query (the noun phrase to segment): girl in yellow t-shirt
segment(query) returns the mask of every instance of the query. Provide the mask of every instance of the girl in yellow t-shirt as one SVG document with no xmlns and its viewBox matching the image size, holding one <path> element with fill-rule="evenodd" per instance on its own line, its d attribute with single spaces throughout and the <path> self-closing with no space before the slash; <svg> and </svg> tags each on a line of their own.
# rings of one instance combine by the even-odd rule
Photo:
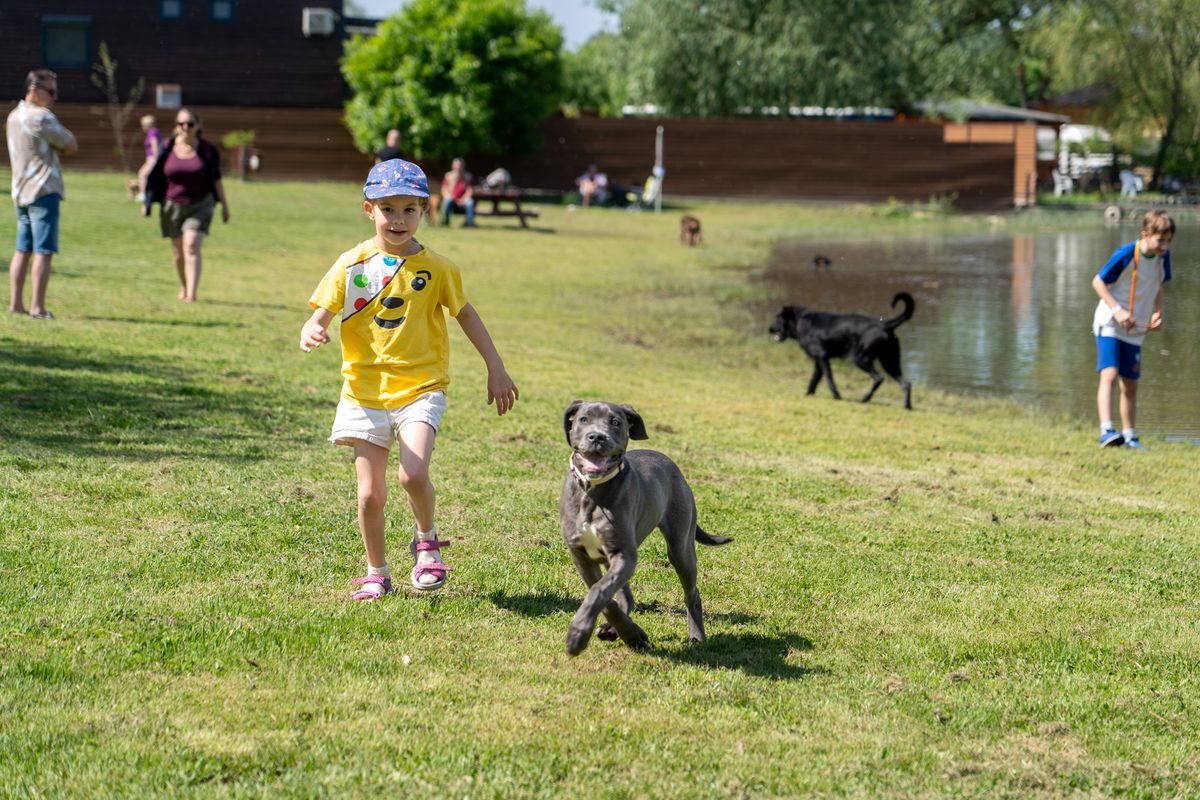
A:
<svg viewBox="0 0 1200 800">
<path fill-rule="evenodd" d="M 330 341 L 328 327 L 335 315 L 340 315 L 344 381 L 330 442 L 354 447 L 358 489 L 359 525 L 367 555 L 368 575 L 353 580 L 355 600 L 374 600 L 392 591 L 391 572 L 385 554 L 386 465 L 393 440 L 401 442 L 399 475 L 415 519 L 415 535 L 409 544 L 415 562 L 410 575 L 411 586 L 425 592 L 443 587 L 449 567 L 441 561 L 440 548 L 450 543 L 439 539 L 435 520 L 435 491 L 428 472 L 437 431 L 446 407 L 449 347 L 445 311 L 455 318 L 488 367 L 488 405 L 495 403 L 499 416 L 511 409 L 520 396 L 481 318 L 463 295 L 460 271 L 451 261 L 428 250 L 414 238 L 429 202 L 427 178 L 418 166 L 399 158 L 374 165 L 364 186 L 364 213 L 375 223 L 375 235 L 342 254 L 320 282 L 309 302 L 314 311 L 301 330 L 300 347 L 306 353 Z"/>
</svg>

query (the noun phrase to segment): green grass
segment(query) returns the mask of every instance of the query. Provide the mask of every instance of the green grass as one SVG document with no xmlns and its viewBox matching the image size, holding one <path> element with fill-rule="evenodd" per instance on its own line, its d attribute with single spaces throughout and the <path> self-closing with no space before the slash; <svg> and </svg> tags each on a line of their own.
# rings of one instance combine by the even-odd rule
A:
<svg viewBox="0 0 1200 800">
<path fill-rule="evenodd" d="M 369 232 L 354 184 L 230 184 L 233 221 L 210 236 L 199 305 L 181 306 L 166 244 L 123 196 L 119 176 L 72 174 L 49 305 L 59 320 L 0 319 L 0 797 L 587 797 L 612 798 L 1197 796 L 1200 792 L 1200 579 L 1195 447 L 1152 441 L 1150 453 L 1100 452 L 1090 429 L 1002 403 L 914 389 L 916 411 L 904 413 L 894 384 L 867 405 L 802 395 L 808 369 L 794 347 L 771 343 L 759 312 L 768 289 L 754 278 L 773 238 L 828 233 L 884 236 L 980 226 L 978 218 L 918 219 L 868 209 L 713 203 L 692 206 L 706 226 L 704 247 L 684 250 L 676 241 L 676 216 L 545 207 L 535 232 L 484 219 L 479 230 L 431 229 L 421 238 L 462 265 L 468 295 L 485 319 L 522 393 L 515 411 L 500 420 L 486 404 L 482 363 L 454 325 L 450 406 L 433 465 L 452 578 L 438 596 L 396 595 L 370 605 L 348 602 L 349 579 L 363 572 L 348 453 L 325 443 L 339 385 L 336 347 L 305 356 L 296 347 L 311 288 L 336 255 Z M 648 538 L 634 583 L 637 619 L 654 641 L 647 654 L 597 640 L 576 660 L 564 655 L 565 626 L 583 594 L 558 532 L 557 500 L 567 458 L 561 411 L 576 396 L 632 402 L 648 421 L 651 446 L 676 458 L 695 488 L 703 526 L 735 542 L 699 553 L 709 642 L 688 646 L 680 592 L 659 537 Z M 389 514 L 391 559 L 404 571 L 409 514 L 395 485 Z M 1036 227 L 1074 224 L 1075 216 L 1037 212 L 1001 224 Z M 12 242 L 12 214 L 0 214 L 0 241 Z M 866 383 L 843 369 L 847 397 Z"/>
</svg>

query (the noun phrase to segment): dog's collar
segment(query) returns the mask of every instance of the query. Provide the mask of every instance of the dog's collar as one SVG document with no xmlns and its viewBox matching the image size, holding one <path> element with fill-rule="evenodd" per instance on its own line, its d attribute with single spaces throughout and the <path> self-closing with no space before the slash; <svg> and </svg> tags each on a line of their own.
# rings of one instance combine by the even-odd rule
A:
<svg viewBox="0 0 1200 800">
<path fill-rule="evenodd" d="M 626 461 L 623 455 L 616 466 L 611 469 L 607 472 L 595 478 L 590 478 L 585 475 L 576 467 L 572 453 L 572 456 L 569 462 L 571 471 L 580 487 L 586 491 L 594 487 L 605 483 L 616 477 L 625 467 Z"/>
</svg>

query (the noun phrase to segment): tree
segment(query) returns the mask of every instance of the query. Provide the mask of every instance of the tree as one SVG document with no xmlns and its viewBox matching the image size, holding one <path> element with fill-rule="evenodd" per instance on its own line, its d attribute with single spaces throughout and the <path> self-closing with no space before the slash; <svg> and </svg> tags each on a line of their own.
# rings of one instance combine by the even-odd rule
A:
<svg viewBox="0 0 1200 800">
<path fill-rule="evenodd" d="M 381 23 L 375 37 L 357 37 L 348 43 L 341 71 L 356 95 L 346 105 L 346 123 L 359 149 L 369 153 L 382 145 L 388 128 L 401 129 L 406 147 L 417 157 L 448 158 L 461 153 L 492 154 L 527 152 L 536 146 L 536 126 L 556 109 L 560 95 L 562 34 L 545 12 L 527 13 L 523 0 L 415 0 L 402 11 Z"/>
<path fill-rule="evenodd" d="M 609 59 L 606 69 L 623 77 L 621 91 L 608 91 L 640 103 L 655 103 L 667 113 L 706 116 L 783 111 L 794 106 L 886 106 L 903 112 L 925 99 L 961 96 L 1026 105 L 1046 91 L 1046 56 L 1034 46 L 1034 34 L 1057 0 L 601 0 L 602 8 L 619 16 L 619 61 Z M 580 58 L 579 66 L 592 71 L 592 83 L 606 85 L 597 67 Z M 572 83 L 587 83 L 575 75 Z"/>
<path fill-rule="evenodd" d="M 1165 169 L 1172 167 L 1192 172 L 1198 168 L 1195 132 L 1200 129 L 1200 0 L 1077 0 L 1063 4 L 1055 26 L 1045 33 L 1058 52 L 1059 88 L 1065 90 L 1093 84 L 1109 85 L 1114 89 L 1097 114 L 1096 122 L 1110 129 L 1120 149 L 1133 152 L 1147 135 L 1158 140 L 1152 151 L 1152 185 L 1157 185 Z"/>
<path fill-rule="evenodd" d="M 618 116 L 623 108 L 630 100 L 623 61 L 624 44 L 620 37 L 612 33 L 602 32 L 595 35 L 581 46 L 576 53 L 566 52 L 563 59 L 563 83 L 562 104 L 569 109 L 596 109 L 604 116 Z"/>
<path fill-rule="evenodd" d="M 934 94 L 946 94 L 947 89 L 956 94 L 1029 108 L 1035 101 L 1045 98 L 1049 85 L 1049 64 L 1052 54 L 1042 48 L 1038 32 L 1052 20 L 1057 0 L 935 0 L 928 8 L 933 22 L 932 39 L 938 49 L 930 71 L 930 82 Z"/>
<path fill-rule="evenodd" d="M 130 90 L 126 102 L 121 100 L 116 77 L 118 62 L 110 56 L 106 41 L 101 41 L 98 50 L 100 63 L 93 65 L 90 80 L 105 96 L 107 103 L 104 109 L 93 108 L 93 112 L 106 117 L 106 123 L 113 133 L 114 139 L 114 150 L 121 162 L 123 170 L 127 172 L 132 170 L 128 153 L 126 138 L 126 128 L 136 109 L 137 104 L 144 92 L 145 82 L 141 76 Z"/>
</svg>

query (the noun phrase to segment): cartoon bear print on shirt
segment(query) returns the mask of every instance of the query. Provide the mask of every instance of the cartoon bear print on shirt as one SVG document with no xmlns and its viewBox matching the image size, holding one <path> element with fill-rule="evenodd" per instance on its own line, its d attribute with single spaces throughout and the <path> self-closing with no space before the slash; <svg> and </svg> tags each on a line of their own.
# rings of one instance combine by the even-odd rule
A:
<svg viewBox="0 0 1200 800">
<path fill-rule="evenodd" d="M 406 260 L 395 256 L 378 253 L 371 258 L 353 265 L 347 269 L 346 296 L 342 317 L 343 322 L 362 310 L 384 290 L 402 269 Z M 406 302 L 399 294 L 394 293 L 379 300 L 385 311 L 374 314 L 373 322 L 384 329 L 393 329 L 402 325 L 406 318 L 405 314 L 383 316 L 386 310 L 402 309 Z M 432 276 L 430 270 L 418 270 L 409 284 L 414 293 L 424 290 Z"/>
</svg>

